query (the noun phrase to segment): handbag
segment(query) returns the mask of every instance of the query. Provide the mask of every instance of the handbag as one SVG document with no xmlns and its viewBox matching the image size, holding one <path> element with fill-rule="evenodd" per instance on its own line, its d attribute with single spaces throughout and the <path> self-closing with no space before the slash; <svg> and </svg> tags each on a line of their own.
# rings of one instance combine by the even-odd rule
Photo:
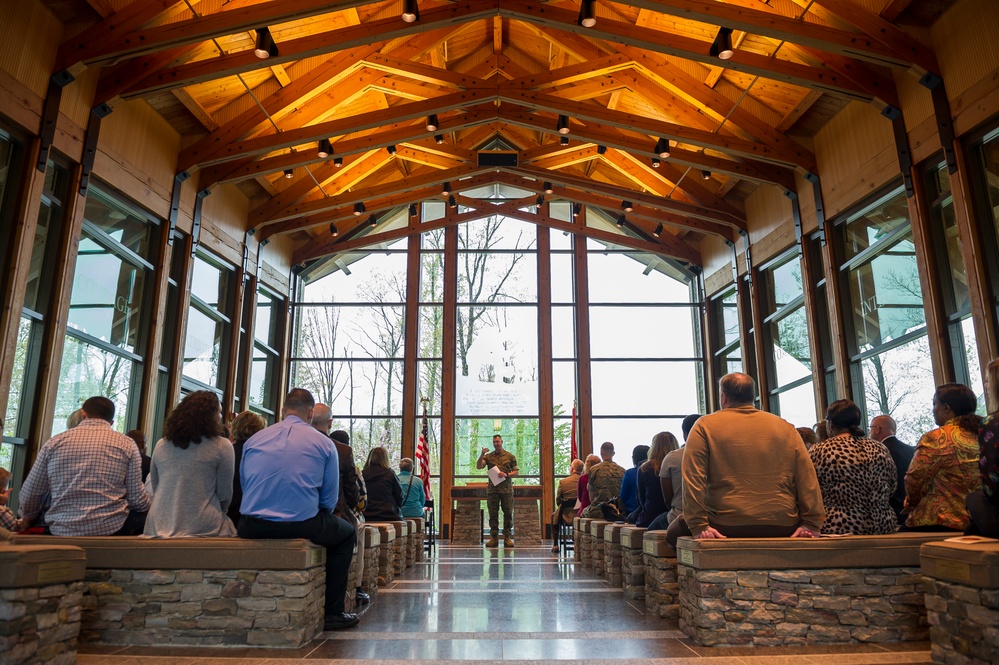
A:
<svg viewBox="0 0 999 665">
<path fill-rule="evenodd" d="M 626 518 L 618 503 L 619 501 L 617 496 L 598 506 L 606 520 L 612 522 L 622 521 Z"/>
</svg>

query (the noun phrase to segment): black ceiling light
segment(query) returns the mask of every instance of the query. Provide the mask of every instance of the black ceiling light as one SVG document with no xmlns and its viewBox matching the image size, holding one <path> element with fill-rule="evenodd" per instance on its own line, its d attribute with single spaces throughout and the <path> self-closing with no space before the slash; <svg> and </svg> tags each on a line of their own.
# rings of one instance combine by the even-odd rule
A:
<svg viewBox="0 0 999 665">
<path fill-rule="evenodd" d="M 622 200 L 621 204 L 621 208 L 626 212 L 631 212 L 634 210 L 633 206 L 631 202 L 626 200 Z"/>
<path fill-rule="evenodd" d="M 452 208 L 457 208 L 457 203 L 456 199 L 452 194 L 448 199 L 448 206 Z"/>
<path fill-rule="evenodd" d="M 328 138 L 324 138 L 319 140 L 317 154 L 319 158 L 324 159 L 328 158 L 333 151 L 330 140 Z"/>
<path fill-rule="evenodd" d="M 596 25 L 595 8 L 596 0 L 581 0 L 579 13 L 577 19 L 577 23 L 579 26 L 591 28 Z"/>
<path fill-rule="evenodd" d="M 662 223 L 658 223 L 656 227 L 653 232 L 653 236 L 656 238 L 659 238 L 663 232 L 663 227 Z"/>
<path fill-rule="evenodd" d="M 566 136 L 562 136 L 560 139 L 560 145 L 564 146 L 569 145 L 569 138 Z"/>
<path fill-rule="evenodd" d="M 540 194 L 537 197 L 535 202 L 537 207 L 541 207 L 544 203 L 545 199 L 544 200 L 544 195 Z"/>
<path fill-rule="evenodd" d="M 579 203 L 574 203 L 572 207 L 572 216 L 577 217 L 581 214 L 582 210 L 582 205 Z"/>
<path fill-rule="evenodd" d="M 333 237 L 337 237 L 339 233 L 338 229 L 335 223 L 331 222 L 329 228 L 330 235 Z"/>
<path fill-rule="evenodd" d="M 268 27 L 263 27 L 256 30 L 256 36 L 254 54 L 258 59 L 266 59 L 270 57 L 276 57 L 279 53 L 278 48 L 272 37 Z"/>
<path fill-rule="evenodd" d="M 442 186 L 441 194 L 444 196 L 448 196 L 451 192 L 451 187 L 449 182 L 445 182 Z"/>
<path fill-rule="evenodd" d="M 432 132 L 437 130 L 439 126 L 438 118 L 436 114 L 432 114 L 428 116 L 426 126 L 427 131 Z"/>
<path fill-rule="evenodd" d="M 660 168 L 661 163 L 661 159 L 657 157 L 653 157 L 652 159 L 651 157 L 651 166 L 656 169 Z"/>
<path fill-rule="evenodd" d="M 607 151 L 607 146 L 603 145 L 598 145 L 597 150 L 598 155 L 604 155 Z"/>
<path fill-rule="evenodd" d="M 626 217 L 624 213 L 621 213 L 618 218 L 616 224 L 618 228 L 623 228 L 626 222 Z"/>
<path fill-rule="evenodd" d="M 726 27 L 720 27 L 717 35 L 711 45 L 709 50 L 709 54 L 722 60 L 729 60 L 734 54 L 731 36 L 734 30 Z"/>
<path fill-rule="evenodd" d="M 366 211 L 365 206 L 363 202 L 358 202 L 354 204 L 353 213 L 355 216 L 359 216 Z"/>
<path fill-rule="evenodd" d="M 551 194 L 554 192 L 552 183 L 547 181 L 543 184 L 544 189 L 545 194 Z"/>
<path fill-rule="evenodd" d="M 397 151 L 396 145 L 393 144 L 386 147 L 386 149 L 389 155 L 395 155 Z"/>
<path fill-rule="evenodd" d="M 557 129 L 559 134 L 565 135 L 570 133 L 570 129 L 568 116 L 563 114 L 559 114 L 557 122 Z"/>
<path fill-rule="evenodd" d="M 418 21 L 420 18 L 418 0 L 404 0 L 404 8 L 401 17 L 404 22 L 411 23 Z"/>
<path fill-rule="evenodd" d="M 443 136 L 441 135 L 435 135 L 434 138 L 437 144 L 439 145 L 444 144 L 445 141 Z"/>
<path fill-rule="evenodd" d="M 294 173 L 293 169 L 285 169 L 284 172 L 284 176 L 286 179 L 290 179 L 294 177 Z"/>
<path fill-rule="evenodd" d="M 375 215 L 371 213 L 368 220 L 369 226 L 373 228 L 373 227 L 377 226 L 378 221 Z"/>
<path fill-rule="evenodd" d="M 701 174 L 702 179 L 706 180 L 710 180 L 711 178 L 711 171 L 709 170 L 703 170 L 702 169 Z"/>
<path fill-rule="evenodd" d="M 343 158 L 341 157 L 336 157 L 333 162 L 335 167 L 338 168 L 342 167 L 343 163 Z"/>
<path fill-rule="evenodd" d="M 665 159 L 670 157 L 671 144 L 669 139 L 659 138 L 655 146 L 654 152 L 659 155 L 660 158 Z"/>
<path fill-rule="evenodd" d="M 418 213 L 418 211 L 417 207 L 415 203 L 411 203 L 409 206 L 409 216 L 412 217 L 416 217 Z"/>
</svg>

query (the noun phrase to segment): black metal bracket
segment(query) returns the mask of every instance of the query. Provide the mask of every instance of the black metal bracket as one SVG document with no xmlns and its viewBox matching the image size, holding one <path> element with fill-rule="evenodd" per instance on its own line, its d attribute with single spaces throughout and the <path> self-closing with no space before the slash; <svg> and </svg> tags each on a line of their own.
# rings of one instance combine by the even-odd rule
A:
<svg viewBox="0 0 999 665">
<path fill-rule="evenodd" d="M 900 113 L 897 118 L 892 119 L 893 131 L 898 157 L 900 169 L 902 173 L 906 196 L 911 198 L 914 194 L 914 187 L 912 177 L 912 171 L 913 163 L 906 130 L 903 118 Z"/>
<path fill-rule="evenodd" d="M 254 230 L 251 229 L 245 233 L 242 254 L 242 271 L 244 275 L 246 275 L 249 262 L 249 243 L 251 238 L 254 234 Z M 258 256 L 258 264 L 259 262 L 259 254 Z"/>
<path fill-rule="evenodd" d="M 823 248 L 826 244 L 827 240 L 825 229 L 826 219 L 824 208 L 824 199 L 821 187 L 821 181 L 817 178 L 813 183 L 813 195 L 820 241 Z"/>
<path fill-rule="evenodd" d="M 190 172 L 184 171 L 175 176 L 174 181 L 174 185 L 171 198 L 171 204 L 169 216 L 169 228 L 168 245 L 172 246 L 174 239 L 173 234 L 176 229 L 179 216 L 179 209 L 181 200 L 182 188 L 183 183 L 190 178 Z"/>
<path fill-rule="evenodd" d="M 206 188 L 198 192 L 196 197 L 193 216 L 192 233 L 192 243 L 191 256 L 195 255 L 199 245 L 201 228 L 202 212 L 204 200 L 211 194 L 211 189 Z"/>
<path fill-rule="evenodd" d="M 112 112 L 111 107 L 105 103 L 91 109 L 81 161 L 81 178 L 79 188 L 79 196 L 86 197 L 92 172 L 96 157 L 101 125 L 103 119 Z"/>
<path fill-rule="evenodd" d="M 752 261 L 751 256 L 751 245 L 748 231 L 740 229 L 738 231 L 745 243 L 745 256 L 747 267 L 747 277 L 750 288 L 753 286 Z"/>
<path fill-rule="evenodd" d="M 792 208 L 792 216 L 795 232 L 795 238 L 798 249 L 799 257 L 803 254 L 803 234 L 800 202 L 797 193 L 789 190 L 785 190 L 784 195 L 790 200 Z"/>
<path fill-rule="evenodd" d="M 931 94 L 938 131 L 949 173 L 953 174 L 958 170 L 955 146 L 955 135 L 946 91 L 942 79 L 935 87 L 931 88 Z"/>
<path fill-rule="evenodd" d="M 41 125 L 39 133 L 40 147 L 36 168 L 43 174 L 46 170 L 51 148 L 54 142 L 63 88 L 76 79 L 67 71 L 63 71 L 50 77 L 42 114 Z"/>
<path fill-rule="evenodd" d="M 738 274 L 738 267 L 737 252 L 735 246 L 735 242 L 725 237 L 724 241 L 731 251 L 732 255 L 732 261 L 733 279 L 735 284 L 738 284 L 739 275 Z"/>
</svg>

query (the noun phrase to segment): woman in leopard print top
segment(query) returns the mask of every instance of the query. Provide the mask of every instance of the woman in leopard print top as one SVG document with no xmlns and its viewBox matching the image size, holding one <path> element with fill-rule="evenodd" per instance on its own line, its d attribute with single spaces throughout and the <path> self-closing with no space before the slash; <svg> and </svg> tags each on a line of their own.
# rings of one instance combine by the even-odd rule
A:
<svg viewBox="0 0 999 665">
<path fill-rule="evenodd" d="M 851 400 L 838 400 L 830 405 L 827 414 L 828 439 L 812 446 L 809 451 L 821 490 L 827 517 L 822 529 L 823 534 L 843 534 L 870 535 L 893 533 L 898 527 L 897 517 L 888 502 L 897 485 L 896 467 L 888 450 L 882 443 L 866 437 L 860 426 L 861 414 L 859 407 Z"/>
</svg>

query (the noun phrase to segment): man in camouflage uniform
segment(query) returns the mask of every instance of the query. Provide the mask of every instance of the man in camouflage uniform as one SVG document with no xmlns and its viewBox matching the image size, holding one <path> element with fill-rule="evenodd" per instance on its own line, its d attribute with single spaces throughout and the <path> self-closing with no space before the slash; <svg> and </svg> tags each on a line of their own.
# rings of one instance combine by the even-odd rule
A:
<svg viewBox="0 0 999 665">
<path fill-rule="evenodd" d="M 488 484 L 486 493 L 491 536 L 486 547 L 497 547 L 499 534 L 499 511 L 501 507 L 504 515 L 504 547 L 514 547 L 513 532 L 514 493 L 512 479 L 519 473 L 516 457 L 503 449 L 503 438 L 498 434 L 493 437 L 494 450 L 491 452 L 484 447 L 476 463 L 476 469 L 497 467 L 503 480 L 500 484 L 494 486 L 491 480 Z"/>
<path fill-rule="evenodd" d="M 613 461 L 614 451 L 613 442 L 604 442 L 600 448 L 601 462 L 591 467 L 588 474 L 587 490 L 590 498 L 590 504 L 583 512 L 582 517 L 603 519 L 603 513 L 600 506 L 614 498 L 619 496 L 625 469 Z"/>
</svg>

